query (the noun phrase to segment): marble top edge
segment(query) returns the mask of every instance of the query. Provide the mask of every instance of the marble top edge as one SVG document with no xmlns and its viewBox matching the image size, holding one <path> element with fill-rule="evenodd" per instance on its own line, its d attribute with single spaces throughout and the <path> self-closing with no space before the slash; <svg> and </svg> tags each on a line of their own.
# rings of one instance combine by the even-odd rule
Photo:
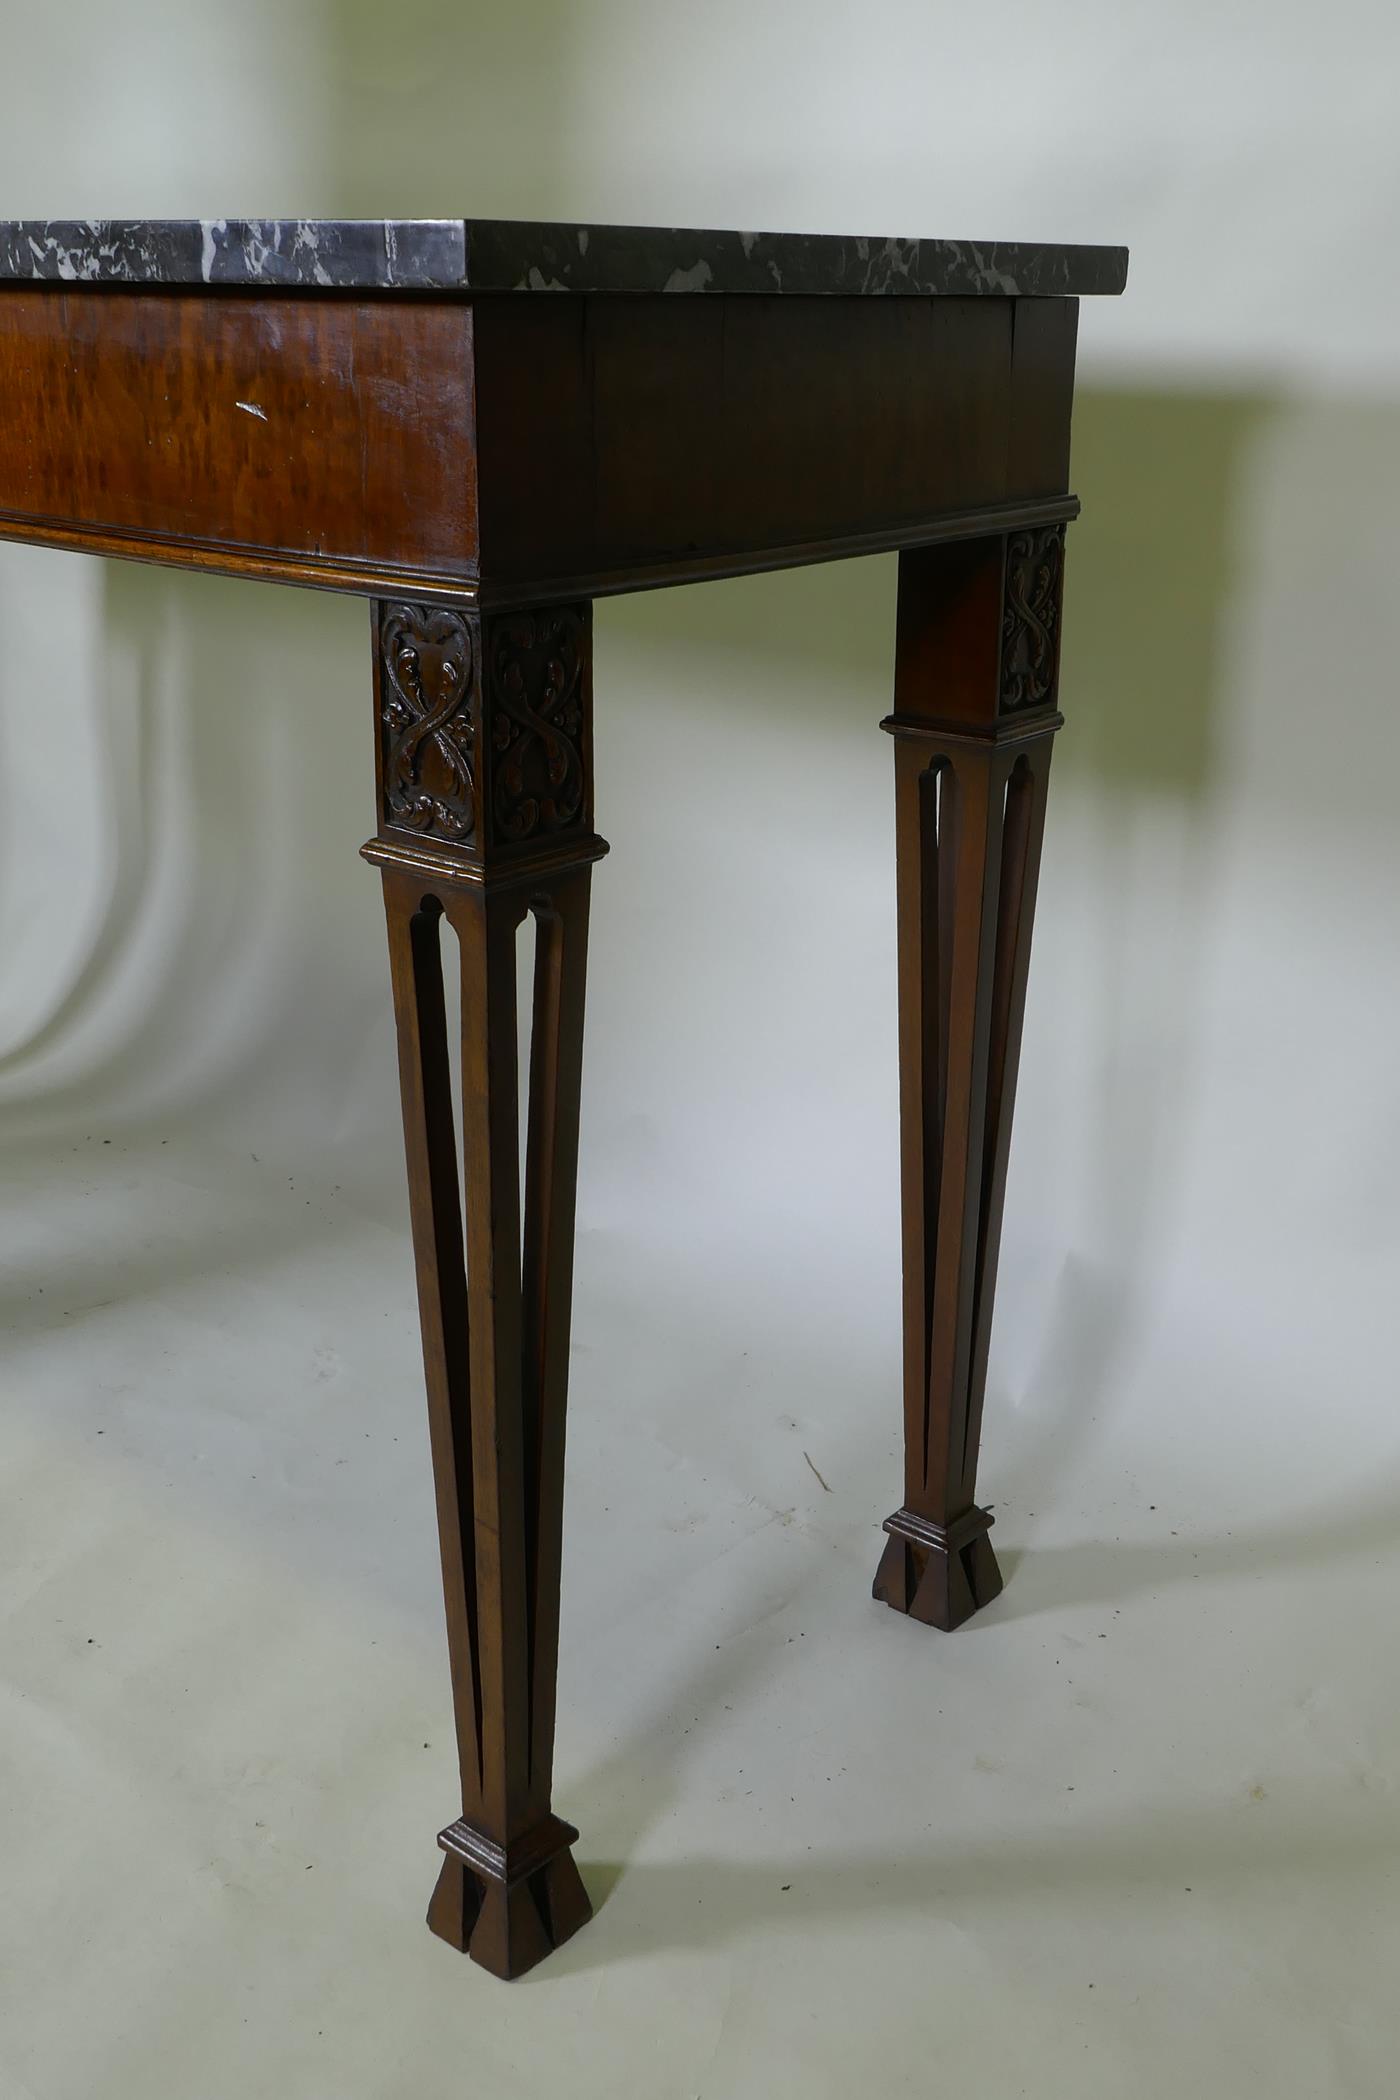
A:
<svg viewBox="0 0 1400 2100">
<path fill-rule="evenodd" d="M 122 284 L 260 286 L 293 288 L 593 293 L 765 293 L 933 296 L 1072 296 L 1121 293 L 1126 280 L 1127 250 L 1121 247 L 615 226 L 496 220 L 228 220 L 0 221 L 0 279 Z"/>
</svg>

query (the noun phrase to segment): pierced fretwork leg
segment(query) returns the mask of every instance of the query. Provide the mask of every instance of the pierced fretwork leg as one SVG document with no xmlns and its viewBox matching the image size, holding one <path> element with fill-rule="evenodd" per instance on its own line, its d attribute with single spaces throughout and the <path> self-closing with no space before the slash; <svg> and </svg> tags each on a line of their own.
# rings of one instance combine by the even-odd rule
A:
<svg viewBox="0 0 1400 2100">
<path fill-rule="evenodd" d="M 590 867 L 604 847 L 591 831 L 588 608 L 485 616 L 421 606 L 376 607 L 382 829 L 365 853 L 382 866 L 399 1039 L 403 1110 L 462 1787 L 462 1814 L 438 1839 L 445 1856 L 427 1918 L 433 1930 L 500 1976 L 520 1975 L 585 1923 L 591 1909 L 569 1849 L 578 1833 L 551 1813 L 567 1375 Z M 528 914 L 536 930 L 522 1235 L 516 937 Z M 456 933 L 461 965 L 462 1057 L 460 1187 L 441 959 L 442 921 Z"/>
<path fill-rule="evenodd" d="M 992 1519 L 973 1498 L 1052 737 L 1055 731 L 1063 528 L 1054 527 L 985 542 L 907 552 L 901 557 L 895 712 L 885 726 L 895 735 L 905 1338 L 905 1487 L 903 1507 L 885 1522 L 888 1539 L 874 1584 L 874 1596 L 926 1623 L 952 1630 L 1000 1592 L 1002 1580 L 988 1535 Z"/>
</svg>

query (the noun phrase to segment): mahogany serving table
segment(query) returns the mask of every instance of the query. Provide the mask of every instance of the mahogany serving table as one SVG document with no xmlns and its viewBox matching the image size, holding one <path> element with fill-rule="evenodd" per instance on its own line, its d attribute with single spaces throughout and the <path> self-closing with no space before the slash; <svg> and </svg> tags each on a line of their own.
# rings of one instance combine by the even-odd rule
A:
<svg viewBox="0 0 1400 2100">
<path fill-rule="evenodd" d="M 1057 682 L 1077 296 L 1122 290 L 1124 250 L 482 222 L 209 222 L 0 223 L 0 537 L 362 594 L 370 600 L 378 833 L 363 850 L 384 881 L 462 1793 L 428 1914 L 431 1928 L 501 1976 L 523 1972 L 589 1917 L 568 1826 L 551 1812 L 566 1392 L 588 904 L 592 865 L 607 849 L 593 829 L 591 601 L 599 595 L 883 550 L 900 549 L 894 700 L 903 1241 L 905 1480 L 875 1580 L 875 1596 L 926 1624 L 953 1629 L 1001 1588 L 975 1471 Z M 515 936 L 528 913 L 537 926 L 521 1223 Z M 461 942 L 461 1122 L 452 1099 L 438 938 L 444 916 Z"/>
</svg>

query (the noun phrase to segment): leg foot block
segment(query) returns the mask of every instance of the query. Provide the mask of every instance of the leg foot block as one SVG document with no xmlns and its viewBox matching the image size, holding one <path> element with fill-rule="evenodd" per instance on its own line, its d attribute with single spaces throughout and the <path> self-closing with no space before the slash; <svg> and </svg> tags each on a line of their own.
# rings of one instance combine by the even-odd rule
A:
<svg viewBox="0 0 1400 2100">
<path fill-rule="evenodd" d="M 973 1508 L 945 1527 L 905 1510 L 894 1513 L 883 1526 L 889 1535 L 873 1586 L 874 1598 L 915 1619 L 945 1631 L 952 1631 L 1000 1593 L 1003 1579 L 987 1534 L 993 1521 L 987 1512 Z"/>
<path fill-rule="evenodd" d="M 571 1853 L 578 1831 L 552 1816 L 532 1832 L 503 1849 L 461 1820 L 442 1832 L 438 1840 L 445 1857 L 426 1917 L 430 1930 L 495 1975 L 508 1980 L 525 1973 L 573 1935 L 592 1915 L 591 1905 Z"/>
</svg>

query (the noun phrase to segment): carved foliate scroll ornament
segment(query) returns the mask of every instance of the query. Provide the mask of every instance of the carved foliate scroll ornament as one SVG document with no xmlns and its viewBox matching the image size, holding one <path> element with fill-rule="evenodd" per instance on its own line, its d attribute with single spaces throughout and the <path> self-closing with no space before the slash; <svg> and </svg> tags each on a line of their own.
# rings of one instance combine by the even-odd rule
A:
<svg viewBox="0 0 1400 2100">
<path fill-rule="evenodd" d="M 1057 688 L 1065 528 L 1058 525 L 1012 533 L 1007 539 L 1001 652 L 1000 709 L 1006 713 L 1054 703 Z"/>
<path fill-rule="evenodd" d="M 467 619 L 448 609 L 402 603 L 385 606 L 381 629 L 381 717 L 384 736 L 383 794 L 385 821 L 457 843 L 472 838 L 476 830 L 474 726 L 471 705 L 474 645 Z"/>
<path fill-rule="evenodd" d="M 585 725 L 585 675 L 587 647 L 583 613 L 572 607 L 500 615 L 490 623 L 488 697 L 492 759 L 491 811 L 494 836 L 504 842 L 517 842 L 566 830 L 583 816 L 586 796 Z"/>
</svg>

